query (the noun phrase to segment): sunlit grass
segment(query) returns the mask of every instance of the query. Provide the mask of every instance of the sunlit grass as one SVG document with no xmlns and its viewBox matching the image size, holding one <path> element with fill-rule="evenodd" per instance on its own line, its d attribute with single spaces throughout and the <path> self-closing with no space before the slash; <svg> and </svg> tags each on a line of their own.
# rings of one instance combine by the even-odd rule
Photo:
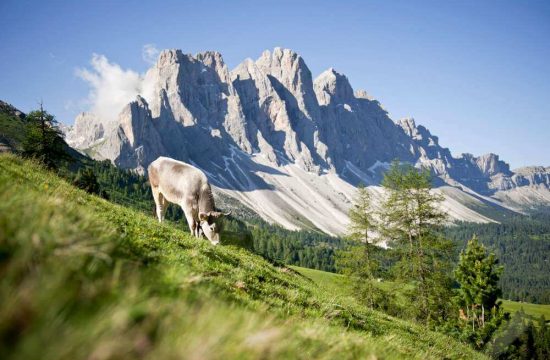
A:
<svg viewBox="0 0 550 360">
<path fill-rule="evenodd" d="M 522 309 L 528 315 L 538 318 L 542 315 L 545 315 L 546 320 L 550 320 L 550 305 L 535 304 L 519 302 L 507 300 L 503 300 L 503 306 L 506 312 L 514 313 Z"/>
<path fill-rule="evenodd" d="M 85 193 L 77 189 L 35 164 L 10 155 L 0 155 L 0 359 L 31 359 L 88 358 L 93 359 L 148 358 L 241 359 L 274 358 L 321 359 L 370 358 L 482 358 L 480 354 L 445 336 L 365 308 L 355 302 L 335 297 L 334 291 L 321 286 L 288 268 L 275 266 L 246 250 L 230 246 L 213 247 L 208 242 L 196 239 L 169 224 L 159 224 L 154 218 Z"/>
</svg>

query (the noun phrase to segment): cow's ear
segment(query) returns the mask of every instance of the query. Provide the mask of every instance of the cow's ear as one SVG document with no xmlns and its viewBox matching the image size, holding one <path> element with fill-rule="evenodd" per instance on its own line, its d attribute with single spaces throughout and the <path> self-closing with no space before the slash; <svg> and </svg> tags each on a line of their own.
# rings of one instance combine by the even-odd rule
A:
<svg viewBox="0 0 550 360">
<path fill-rule="evenodd" d="M 199 215 L 199 219 L 202 221 L 207 221 L 209 216 L 209 214 L 202 212 L 200 212 Z"/>
</svg>

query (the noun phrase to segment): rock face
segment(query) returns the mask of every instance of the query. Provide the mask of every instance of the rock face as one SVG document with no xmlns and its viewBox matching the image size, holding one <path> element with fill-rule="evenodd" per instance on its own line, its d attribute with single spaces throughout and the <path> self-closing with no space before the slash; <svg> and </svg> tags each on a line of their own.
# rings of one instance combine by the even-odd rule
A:
<svg viewBox="0 0 550 360">
<path fill-rule="evenodd" d="M 178 50 L 166 50 L 161 53 L 157 62 L 144 76 L 143 94 L 122 110 L 117 121 L 111 123 L 86 112 L 78 116 L 73 127 L 66 129 L 68 143 L 98 158 L 112 160 L 116 165 L 142 172 L 157 156 L 164 155 L 192 163 L 202 168 L 219 190 L 242 201 L 268 220 L 278 222 L 288 227 L 314 226 L 335 234 L 344 228 L 345 215 L 356 184 L 378 185 L 381 173 L 393 159 L 398 159 L 429 168 L 441 180 L 440 185 L 463 189 L 463 195 L 498 203 L 498 192 L 533 186 L 550 188 L 549 169 L 540 167 L 520 169 L 514 172 L 495 153 L 476 157 L 469 154 L 453 157 L 450 150 L 440 145 L 437 137 L 410 118 L 393 121 L 381 105 L 363 90 L 354 91 L 346 76 L 330 68 L 314 79 L 303 58 L 292 50 L 277 48 L 265 52 L 255 61 L 247 59 L 230 72 L 218 52 L 204 52 L 193 56 Z M 464 208 L 455 217 L 476 220 L 476 215 Z M 480 214 L 477 220 L 489 221 Z M 337 219 L 338 225 L 326 225 Z"/>
</svg>

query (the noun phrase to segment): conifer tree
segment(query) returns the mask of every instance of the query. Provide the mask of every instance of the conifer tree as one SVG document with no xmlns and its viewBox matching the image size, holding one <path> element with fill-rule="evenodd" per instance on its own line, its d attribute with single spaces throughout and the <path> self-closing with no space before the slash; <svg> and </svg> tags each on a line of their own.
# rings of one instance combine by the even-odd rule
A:
<svg viewBox="0 0 550 360">
<path fill-rule="evenodd" d="M 368 234 L 376 229 L 377 223 L 369 192 L 366 187 L 359 185 L 357 193 L 357 197 L 349 212 L 350 223 L 348 234 L 348 240 L 351 242 L 345 248 L 337 253 L 336 260 L 336 266 L 340 272 L 346 275 L 351 279 L 356 290 L 365 301 L 370 308 L 375 308 L 380 297 L 380 291 L 374 284 L 375 279 L 374 275 L 378 267 L 378 263 L 373 256 L 379 239 Z"/>
<path fill-rule="evenodd" d="M 88 192 L 89 193 L 98 195 L 102 192 L 96 176 L 92 168 L 86 168 L 86 169 L 78 171 L 76 177 L 74 181 L 74 185 Z"/>
<path fill-rule="evenodd" d="M 460 310 L 458 323 L 464 338 L 475 344 L 477 348 L 482 348 L 500 324 L 503 318 L 503 312 L 500 308 L 501 303 L 498 299 L 501 295 L 501 290 L 498 283 L 502 269 L 498 264 L 498 260 L 492 252 L 488 254 L 486 249 L 474 235 L 460 255 L 459 262 L 455 271 L 455 277 L 460 286 L 458 290 L 456 299 Z"/>
<path fill-rule="evenodd" d="M 26 130 L 26 135 L 23 144 L 23 155 L 37 159 L 43 163 L 47 168 L 56 168 L 60 160 L 66 160 L 70 158 L 65 149 L 65 144 L 63 140 L 63 135 L 54 116 L 44 110 L 42 104 L 40 104 L 40 109 L 30 112 L 25 119 L 27 123 Z"/>
<path fill-rule="evenodd" d="M 537 359 L 550 359 L 550 329 L 543 314 L 538 320 L 537 329 L 535 342 L 536 354 Z"/>
<path fill-rule="evenodd" d="M 382 184 L 389 193 L 383 206 L 382 219 L 384 225 L 380 228 L 382 235 L 389 240 L 389 244 L 397 253 L 400 259 L 395 268 L 398 277 L 405 281 L 414 285 L 411 302 L 411 312 L 416 312 L 416 318 L 424 322 L 428 325 L 443 321 L 448 315 L 450 299 L 450 258 L 452 250 L 452 243 L 440 235 L 440 228 L 445 224 L 446 214 L 438 207 L 443 197 L 432 192 L 431 175 L 428 169 L 419 170 L 408 164 L 401 164 L 396 159 L 385 174 Z"/>
</svg>

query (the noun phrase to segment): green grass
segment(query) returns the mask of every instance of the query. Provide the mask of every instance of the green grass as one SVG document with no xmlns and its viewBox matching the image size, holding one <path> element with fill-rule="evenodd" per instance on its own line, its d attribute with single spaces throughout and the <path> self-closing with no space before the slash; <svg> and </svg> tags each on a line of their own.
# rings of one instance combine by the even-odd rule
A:
<svg viewBox="0 0 550 360">
<path fill-rule="evenodd" d="M 522 309 L 528 315 L 538 318 L 542 315 L 545 315 L 546 320 L 550 320 L 550 305 L 545 305 L 519 302 L 506 300 L 502 300 L 505 311 L 512 313 L 514 313 Z"/>
<path fill-rule="evenodd" d="M 352 296 L 353 293 L 349 283 L 346 277 L 342 275 L 323 271 L 319 270 L 295 266 L 291 266 L 289 267 L 306 277 L 310 279 L 325 291 L 335 296 L 344 297 Z"/>
<path fill-rule="evenodd" d="M 346 276 L 339 274 L 332 273 L 319 270 L 304 268 L 302 267 L 290 266 L 296 271 L 315 282 L 320 287 L 326 291 L 336 296 L 346 299 L 353 298 L 353 290 L 352 285 Z M 404 289 L 411 287 L 409 285 L 390 281 L 378 281 L 374 284 L 389 295 L 391 294 L 394 298 L 395 304 L 398 308 L 406 309 L 409 301 L 405 294 Z"/>
<path fill-rule="evenodd" d="M 250 359 L 293 358 L 299 359 L 394 358 L 438 359 L 443 358 L 484 358 L 481 354 L 452 339 L 419 326 L 366 309 L 349 297 L 335 297 L 332 291 L 285 267 L 275 266 L 248 251 L 231 246 L 212 247 L 207 241 L 196 239 L 169 224 L 160 224 L 152 217 L 87 194 L 34 164 L 11 155 L 0 155 L 0 359 L 48 359 L 71 358 L 113 359 L 138 358 Z"/>
<path fill-rule="evenodd" d="M 313 281 L 325 290 L 337 296 L 344 297 L 352 296 L 352 290 L 350 284 L 343 275 L 331 273 L 323 271 L 292 266 L 293 269 Z M 547 320 L 550 320 L 550 305 L 544 305 L 518 302 L 507 300 L 502 300 L 504 310 L 512 314 L 522 309 L 528 315 L 538 319 L 543 314 Z M 402 298 L 400 284 L 388 281 L 382 281 L 377 283 L 379 287 L 398 296 L 398 298 Z"/>
</svg>

